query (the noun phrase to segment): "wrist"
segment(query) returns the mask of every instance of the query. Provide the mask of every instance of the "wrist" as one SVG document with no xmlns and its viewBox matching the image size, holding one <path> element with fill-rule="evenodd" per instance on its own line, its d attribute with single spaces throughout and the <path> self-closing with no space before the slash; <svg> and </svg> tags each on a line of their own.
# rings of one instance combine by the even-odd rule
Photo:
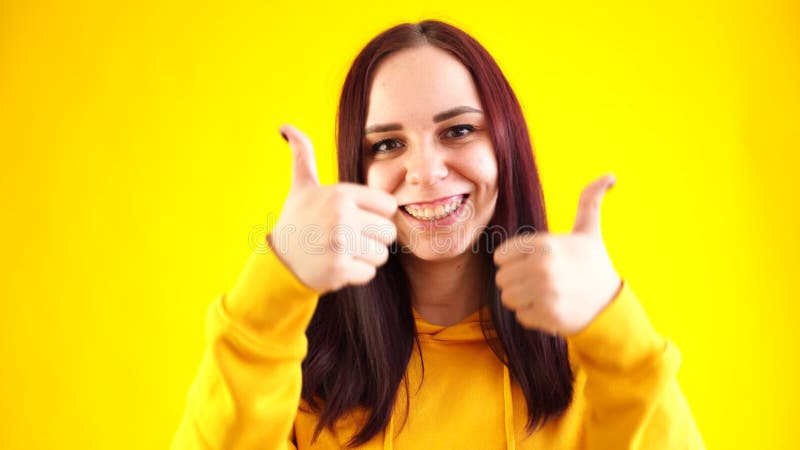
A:
<svg viewBox="0 0 800 450">
<path fill-rule="evenodd" d="M 319 296 L 324 292 L 312 286 L 305 280 L 301 277 L 293 265 L 289 263 L 286 250 L 280 246 L 275 245 L 274 237 L 272 232 L 266 234 L 266 239 L 268 251 L 273 253 L 280 263 L 284 266 L 287 271 L 293 275 L 297 282 L 308 289 L 315 291 Z M 279 242 L 283 242 L 281 239 Z"/>
</svg>

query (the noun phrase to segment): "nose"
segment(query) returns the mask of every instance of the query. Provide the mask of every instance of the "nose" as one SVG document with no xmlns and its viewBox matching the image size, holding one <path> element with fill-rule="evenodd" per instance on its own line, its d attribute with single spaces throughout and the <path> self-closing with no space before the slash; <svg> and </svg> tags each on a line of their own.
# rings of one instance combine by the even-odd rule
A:
<svg viewBox="0 0 800 450">
<path fill-rule="evenodd" d="M 439 181 L 447 177 L 448 173 L 445 157 L 444 150 L 440 149 L 433 145 L 423 143 L 412 148 L 407 151 L 406 168 L 406 182 L 413 185 L 434 185 Z"/>
</svg>

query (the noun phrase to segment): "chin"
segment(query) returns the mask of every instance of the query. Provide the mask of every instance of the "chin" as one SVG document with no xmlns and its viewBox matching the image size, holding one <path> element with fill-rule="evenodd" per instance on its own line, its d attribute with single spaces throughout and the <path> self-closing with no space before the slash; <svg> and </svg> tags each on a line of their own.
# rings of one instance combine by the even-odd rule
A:
<svg viewBox="0 0 800 450">
<path fill-rule="evenodd" d="M 430 262 L 445 261 L 461 256 L 467 253 L 476 253 L 476 239 L 466 239 L 465 233 L 453 233 L 434 236 L 425 236 L 417 235 L 415 239 L 400 239 L 398 242 L 401 248 L 400 253 L 403 255 L 409 255 L 421 260 Z"/>
<path fill-rule="evenodd" d="M 432 248 L 416 248 L 412 250 L 408 248 L 404 248 L 402 253 L 405 255 L 410 255 L 417 259 L 429 262 L 449 261 L 464 253 L 456 251 L 444 252 L 438 251 Z"/>
</svg>

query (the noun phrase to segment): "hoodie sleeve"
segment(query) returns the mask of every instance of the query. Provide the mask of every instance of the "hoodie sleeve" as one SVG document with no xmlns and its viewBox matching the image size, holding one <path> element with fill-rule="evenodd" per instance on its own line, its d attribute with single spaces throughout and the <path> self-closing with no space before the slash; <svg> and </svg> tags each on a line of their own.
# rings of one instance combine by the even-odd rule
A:
<svg viewBox="0 0 800 450">
<path fill-rule="evenodd" d="M 586 383 L 583 391 L 586 410 L 583 448 L 587 450 L 612 449 L 701 449 L 705 448 L 688 404 L 677 381 L 677 373 L 680 363 L 680 353 L 673 344 L 655 331 L 627 280 L 623 280 L 620 290 L 608 306 L 584 329 L 567 340 L 576 363 L 586 373 Z"/>
<path fill-rule="evenodd" d="M 252 254 L 234 288 L 211 304 L 206 319 L 206 346 L 198 372 L 188 394 L 184 414 L 172 444 L 172 450 L 207 449 L 295 449 L 290 439 L 299 404 L 302 383 L 301 364 L 307 352 L 306 328 L 316 307 L 318 293 L 301 284 L 273 252 Z"/>
</svg>

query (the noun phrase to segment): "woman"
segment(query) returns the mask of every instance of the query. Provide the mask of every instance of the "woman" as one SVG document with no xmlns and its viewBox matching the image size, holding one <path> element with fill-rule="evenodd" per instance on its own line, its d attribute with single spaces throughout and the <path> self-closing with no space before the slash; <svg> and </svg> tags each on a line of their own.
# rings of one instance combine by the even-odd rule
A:
<svg viewBox="0 0 800 450">
<path fill-rule="evenodd" d="M 254 253 L 235 287 L 211 306 L 208 318 L 208 346 L 172 448 L 231 449 L 318 448 L 545 449 L 703 448 L 702 441 L 676 380 L 679 352 L 654 331 L 629 285 L 619 278 L 606 252 L 600 231 L 599 204 L 615 178 L 606 175 L 584 188 L 572 234 L 548 235 L 542 192 L 524 119 L 514 93 L 490 55 L 469 35 L 440 21 L 395 26 L 373 39 L 356 58 L 343 86 L 338 118 L 339 184 L 319 186 L 310 140 L 291 125 L 280 128 L 294 152 L 292 186 L 278 222 L 268 238 L 270 251 Z"/>
</svg>

